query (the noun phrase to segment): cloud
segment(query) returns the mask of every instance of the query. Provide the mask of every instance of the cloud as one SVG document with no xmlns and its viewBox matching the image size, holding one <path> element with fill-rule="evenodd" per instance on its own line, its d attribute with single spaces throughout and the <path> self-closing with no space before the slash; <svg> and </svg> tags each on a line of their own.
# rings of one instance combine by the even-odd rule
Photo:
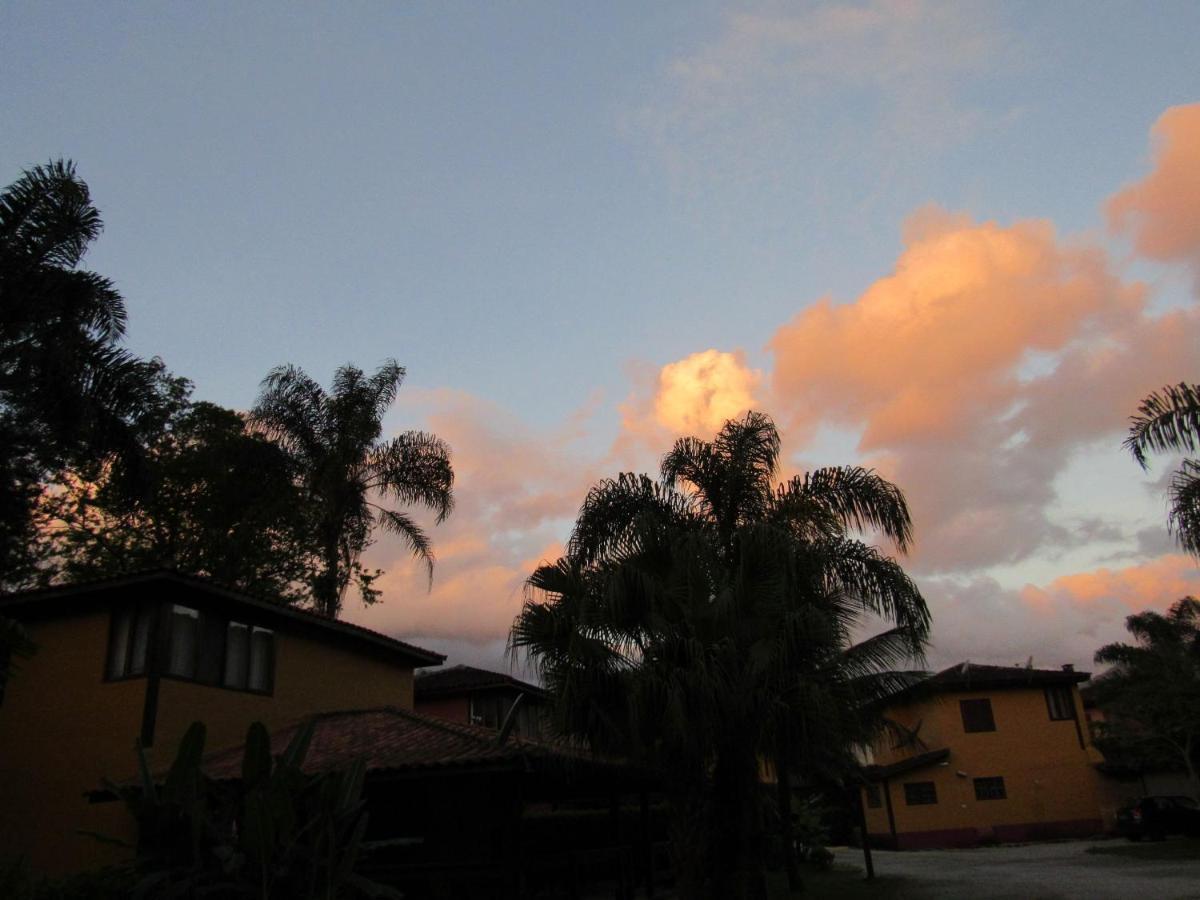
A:
<svg viewBox="0 0 1200 900">
<path fill-rule="evenodd" d="M 1123 623 L 1128 615 L 1147 609 L 1163 611 L 1178 598 L 1200 591 L 1200 572 L 1194 559 L 1178 554 L 1169 554 L 1120 569 L 1103 568 L 1058 578 L 1044 586 L 1028 585 L 1018 590 L 1005 589 L 996 581 L 985 577 L 928 579 L 921 584 L 933 611 L 934 628 L 930 667 L 941 668 L 963 660 L 996 665 L 1024 664 L 1031 654 L 1037 667 L 1052 667 L 1069 662 L 1084 671 L 1092 670 L 1094 652 L 1107 643 L 1129 639 Z"/>
<path fill-rule="evenodd" d="M 905 227 L 905 247 L 893 270 L 850 303 L 836 304 L 827 298 L 806 307 L 772 336 L 771 404 L 795 441 L 805 441 L 824 424 L 860 432 L 858 454 L 900 484 L 912 504 L 918 536 L 916 562 L 925 571 L 958 571 L 1018 561 L 1048 547 L 1072 545 L 1079 539 L 1048 514 L 1056 495 L 1054 482 L 1076 449 L 1122 431 L 1129 413 L 1148 390 L 1200 365 L 1200 319 L 1193 310 L 1150 317 L 1143 287 L 1120 280 L 1099 248 L 1061 240 L 1047 221 L 1023 221 L 1005 227 L 929 207 L 912 214 Z"/>
<path fill-rule="evenodd" d="M 1106 206 L 1111 229 L 1132 236 L 1136 250 L 1145 257 L 1162 261 L 1189 261 L 1200 268 L 1200 103 L 1172 107 L 1162 114 L 1151 131 L 1155 145 L 1153 170 L 1142 180 L 1126 187 L 1111 198 Z"/>
<path fill-rule="evenodd" d="M 576 444 L 585 429 L 581 417 L 573 415 L 561 430 L 539 430 L 524 426 L 510 413 L 460 391 L 412 391 L 402 402 L 406 419 L 416 414 L 421 426 L 439 435 L 452 446 L 457 506 L 445 524 L 429 528 L 437 560 L 431 590 L 423 567 L 413 563 L 406 548 L 390 535 L 381 535 L 363 561 L 386 572 L 375 585 L 383 591 L 383 603 L 364 609 L 353 596 L 347 600 L 347 619 L 377 630 L 414 639 L 430 638 L 494 646 L 501 645 L 523 600 L 523 583 L 540 562 L 557 558 L 579 505 L 596 475 L 595 464 Z"/>
<path fill-rule="evenodd" d="M 930 148 L 962 141 L 989 123 L 1011 119 L 1012 110 L 996 114 L 962 100 L 963 88 L 973 79 L 1014 64 L 1013 41 L 986 5 L 956 2 L 879 0 L 865 3 L 838 3 L 806 8 L 777 4 L 759 4 L 725 15 L 714 38 L 674 57 L 665 67 L 663 82 L 635 119 L 675 175 L 707 174 L 742 180 L 770 180 L 782 176 L 798 155 L 826 161 L 843 152 L 864 152 L 884 146 L 893 159 L 902 144 Z M 861 114 L 849 118 L 844 110 L 850 101 Z"/>
</svg>

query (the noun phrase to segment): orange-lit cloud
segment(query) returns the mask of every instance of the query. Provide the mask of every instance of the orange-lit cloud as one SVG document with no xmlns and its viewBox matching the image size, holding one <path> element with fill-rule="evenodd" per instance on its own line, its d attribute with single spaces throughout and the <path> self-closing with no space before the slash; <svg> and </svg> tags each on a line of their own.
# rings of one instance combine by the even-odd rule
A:
<svg viewBox="0 0 1200 900">
<path fill-rule="evenodd" d="M 664 366 L 659 375 L 658 389 L 654 401 L 655 421 L 677 435 L 712 435 L 727 421 L 756 406 L 761 374 L 747 367 L 740 352 L 732 353 L 709 349 Z"/>
<path fill-rule="evenodd" d="M 1100 248 L 1061 240 L 1048 222 L 982 223 L 932 207 L 915 212 L 905 227 L 905 246 L 892 273 L 878 280 L 853 302 L 836 304 L 827 298 L 805 308 L 773 335 L 772 405 L 793 440 L 805 440 L 824 424 L 860 432 L 859 454 L 898 482 L 911 501 L 917 529 L 917 562 L 928 571 L 960 570 L 1021 560 L 1038 550 L 1078 539 L 1046 513 L 1055 498 L 1054 481 L 1075 448 L 1107 435 L 1115 442 L 1138 398 L 1156 386 L 1200 368 L 1200 318 L 1190 310 L 1158 318 L 1147 315 L 1144 288 L 1121 280 Z"/>
<path fill-rule="evenodd" d="M 923 586 L 933 613 L 933 650 L 930 662 L 936 668 L 967 659 L 981 663 L 1024 664 L 1031 655 L 1035 666 L 1051 667 L 1070 662 L 1085 671 L 1093 669 L 1092 659 L 1096 650 L 1109 642 L 1130 640 L 1124 625 L 1127 615 L 1147 609 L 1162 611 L 1182 596 L 1200 593 L 1200 570 L 1193 559 L 1177 554 L 1169 554 L 1120 569 L 1103 568 L 1061 577 L 1044 586 L 1028 585 L 1019 590 L 1007 590 L 986 576 L 967 579 L 942 578 L 928 579 Z"/>
<path fill-rule="evenodd" d="M 353 621 L 384 632 L 417 638 L 460 639 L 478 643 L 502 641 L 521 605 L 523 583 L 541 561 L 556 559 L 586 490 L 599 474 L 574 445 L 580 423 L 573 421 L 560 431 L 529 429 L 515 422 L 512 415 L 467 394 L 447 390 L 409 393 L 407 413 L 420 415 L 417 423 L 445 439 L 452 447 L 457 507 L 449 519 L 439 527 L 427 522 L 437 560 L 430 590 L 424 568 L 412 562 L 406 548 L 393 536 L 381 535 L 364 561 L 387 572 L 375 585 L 383 591 L 383 603 L 365 610 L 353 595 L 347 598 L 346 615 Z"/>
<path fill-rule="evenodd" d="M 1107 209 L 1110 227 L 1130 235 L 1138 252 L 1147 257 L 1163 261 L 1188 260 L 1200 263 L 1200 103 L 1169 108 L 1157 121 L 1151 130 L 1155 143 L 1154 168 L 1144 179 L 1125 188 L 1110 199 Z"/>
</svg>

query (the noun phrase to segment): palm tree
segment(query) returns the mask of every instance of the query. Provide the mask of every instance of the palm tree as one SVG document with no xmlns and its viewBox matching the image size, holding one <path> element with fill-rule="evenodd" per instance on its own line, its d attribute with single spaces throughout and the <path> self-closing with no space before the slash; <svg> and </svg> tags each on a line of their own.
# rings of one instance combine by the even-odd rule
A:
<svg viewBox="0 0 1200 900">
<path fill-rule="evenodd" d="M 1200 385 L 1180 383 L 1150 394 L 1140 405 L 1137 415 L 1133 417 L 1125 445 L 1144 470 L 1148 467 L 1148 454 L 1152 452 L 1168 452 L 1193 453 L 1200 445 Z M 1168 494 L 1169 500 L 1168 525 L 1185 551 L 1200 556 L 1200 461 L 1186 458 L 1171 480 Z"/>
<path fill-rule="evenodd" d="M 406 372 L 395 360 L 389 360 L 370 378 L 352 364 L 337 369 L 329 394 L 303 371 L 292 365 L 278 367 L 265 378 L 250 420 L 288 452 L 297 466 L 312 516 L 312 530 L 318 562 L 310 584 L 314 609 L 331 618 L 338 616 L 348 584 L 356 580 L 365 603 L 373 603 L 379 594 L 369 586 L 378 573 L 367 572 L 360 564 L 360 554 L 370 544 L 373 531 L 379 526 L 400 536 L 432 574 L 434 558 L 430 537 L 409 514 L 381 505 L 382 500 L 434 510 L 439 524 L 453 509 L 453 473 L 448 445 L 432 434 L 410 430 L 388 440 L 381 439 L 383 417 L 393 402 Z"/>
<path fill-rule="evenodd" d="M 59 160 L 26 171 L 0 194 L 0 446 L 5 448 L 0 470 L 0 583 L 20 581 L 27 560 L 33 506 L 44 475 L 62 465 L 117 461 L 134 465 L 137 446 L 129 424 L 155 402 L 156 364 L 140 360 L 118 346 L 126 325 L 123 299 L 108 279 L 80 267 L 86 251 L 102 230 L 101 217 L 72 162 Z"/>
<path fill-rule="evenodd" d="M 779 434 L 768 416 L 752 413 L 726 424 L 713 441 L 681 439 L 663 461 L 660 481 L 628 473 L 595 485 L 585 499 L 565 556 L 531 575 L 528 596 L 509 637 L 513 652 L 527 651 L 555 698 L 559 728 L 589 741 L 597 750 L 627 754 L 661 766 L 671 781 L 683 895 L 733 897 L 757 894 L 761 876 L 760 761 L 771 758 L 786 779 L 796 764 L 821 769 L 845 760 L 850 744 L 867 738 L 866 710 L 898 663 L 920 653 L 928 630 L 928 611 L 918 590 L 896 562 L 851 534 L 862 529 L 877 531 L 905 549 L 911 538 L 910 517 L 901 491 L 871 471 L 855 467 L 826 467 L 777 485 Z M 895 627 L 855 648 L 849 635 L 870 616 L 892 621 Z"/>
<path fill-rule="evenodd" d="M 1172 605 L 1165 616 L 1151 610 L 1128 616 L 1126 626 L 1136 643 L 1112 643 L 1095 652 L 1095 662 L 1114 666 L 1096 681 L 1097 700 L 1107 712 L 1103 739 L 1119 752 L 1125 749 L 1142 758 L 1162 758 L 1187 770 L 1192 795 L 1200 800 L 1200 611 L 1200 601 L 1187 596 Z"/>
</svg>

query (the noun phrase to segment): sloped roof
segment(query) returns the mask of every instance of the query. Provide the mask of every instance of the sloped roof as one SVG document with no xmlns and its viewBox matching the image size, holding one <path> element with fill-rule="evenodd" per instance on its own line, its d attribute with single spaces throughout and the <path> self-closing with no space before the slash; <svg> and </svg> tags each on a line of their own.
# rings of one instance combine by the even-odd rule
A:
<svg viewBox="0 0 1200 900">
<path fill-rule="evenodd" d="M 927 752 L 886 765 L 873 765 L 862 767 L 863 775 L 870 781 L 876 781 L 944 762 L 948 760 L 950 753 L 949 748 L 944 748 Z"/>
<path fill-rule="evenodd" d="M 496 730 L 444 720 L 393 707 L 380 708 L 326 713 L 311 717 L 315 724 L 313 737 L 302 768 L 311 773 L 344 768 L 361 758 L 370 773 L 415 771 L 491 765 L 514 765 L 537 759 L 619 766 L 619 761 L 604 759 L 572 745 L 540 742 L 512 736 L 500 744 Z M 243 749 L 239 746 L 204 757 L 203 770 L 214 780 L 236 780 L 241 774 Z M 272 754 L 281 754 L 304 719 L 271 734 Z"/>
<path fill-rule="evenodd" d="M 1020 666 L 1009 667 L 962 662 L 920 680 L 895 694 L 887 702 L 888 706 L 898 701 L 932 693 L 942 693 L 1070 685 L 1087 681 L 1091 674 L 1070 669 L 1037 669 Z"/>
<path fill-rule="evenodd" d="M 417 700 L 499 688 L 508 688 L 543 699 L 547 694 L 542 688 L 506 674 L 464 665 L 456 665 L 432 671 L 420 673 L 414 681 L 414 692 Z"/>
<path fill-rule="evenodd" d="M 212 595 L 235 605 L 253 609 L 270 617 L 294 622 L 316 631 L 357 642 L 399 655 L 417 666 L 440 665 L 445 659 L 445 655 L 418 647 L 398 639 L 346 621 L 327 618 L 309 610 L 265 600 L 222 585 L 208 578 L 181 573 L 170 569 L 155 569 L 92 580 L 0 595 L 0 611 L 18 618 L 23 615 L 67 611 L 76 603 L 84 602 L 99 593 L 137 585 L 150 585 L 156 582 L 176 584 L 197 592 Z"/>
</svg>

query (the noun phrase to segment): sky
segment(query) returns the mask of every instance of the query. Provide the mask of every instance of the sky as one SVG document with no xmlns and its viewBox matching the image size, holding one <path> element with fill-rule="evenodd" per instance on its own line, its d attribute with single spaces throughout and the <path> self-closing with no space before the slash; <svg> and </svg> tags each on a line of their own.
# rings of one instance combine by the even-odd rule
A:
<svg viewBox="0 0 1200 900">
<path fill-rule="evenodd" d="M 438 561 L 431 590 L 403 547 L 384 537 L 367 552 L 385 601 L 370 609 L 350 600 L 347 618 L 476 664 L 506 668 L 505 637 L 534 566 L 558 556 L 588 486 L 620 471 L 651 471 L 678 435 L 711 436 L 725 419 L 752 407 L 772 414 L 784 435 L 784 475 L 827 464 L 869 464 L 901 486 L 913 511 L 916 542 L 905 562 L 933 611 L 932 668 L 959 661 L 1089 668 L 1096 647 L 1123 637 L 1123 617 L 1200 591 L 1198 563 L 1178 552 L 1164 526 L 1168 457 L 1142 472 L 1120 445 L 1131 415 L 1147 392 L 1200 374 L 1200 70 L 1194 61 L 1200 4 L 895 2 L 831 3 L 78 4 L 10 2 L 0 6 L 0 182 L 52 157 L 74 159 L 107 223 L 86 264 L 116 281 L 129 309 L 128 347 L 194 380 L 197 398 L 247 410 L 271 367 L 293 362 L 324 382 L 347 361 L 368 369 L 396 357 L 409 373 L 385 430 L 431 429 L 454 448 L 457 511 L 432 532 Z"/>
</svg>

